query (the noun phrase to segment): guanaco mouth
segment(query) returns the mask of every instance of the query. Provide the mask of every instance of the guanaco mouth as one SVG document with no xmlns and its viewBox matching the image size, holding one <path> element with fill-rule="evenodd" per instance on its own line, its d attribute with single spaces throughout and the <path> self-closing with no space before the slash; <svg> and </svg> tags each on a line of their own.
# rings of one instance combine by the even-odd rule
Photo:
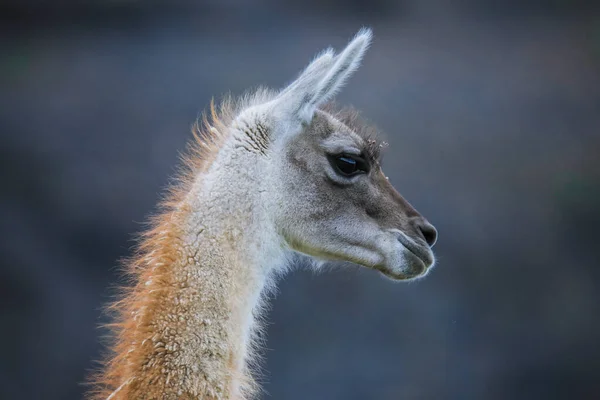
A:
<svg viewBox="0 0 600 400">
<path fill-rule="evenodd" d="M 404 234 L 401 233 L 398 237 L 398 241 L 410 252 L 415 256 L 427 267 L 431 266 L 433 263 L 433 258 L 430 251 L 426 248 L 415 243 Z"/>
</svg>

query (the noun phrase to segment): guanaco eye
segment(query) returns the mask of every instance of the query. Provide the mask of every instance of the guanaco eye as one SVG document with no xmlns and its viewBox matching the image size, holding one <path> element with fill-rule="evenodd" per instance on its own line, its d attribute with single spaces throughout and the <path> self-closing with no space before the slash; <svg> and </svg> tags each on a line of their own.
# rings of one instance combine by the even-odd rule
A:
<svg viewBox="0 0 600 400">
<path fill-rule="evenodd" d="M 361 157 L 353 155 L 343 154 L 337 154 L 339 155 L 330 156 L 330 161 L 338 173 L 345 176 L 352 176 L 361 173 L 367 173 L 369 169 L 366 161 Z"/>
</svg>

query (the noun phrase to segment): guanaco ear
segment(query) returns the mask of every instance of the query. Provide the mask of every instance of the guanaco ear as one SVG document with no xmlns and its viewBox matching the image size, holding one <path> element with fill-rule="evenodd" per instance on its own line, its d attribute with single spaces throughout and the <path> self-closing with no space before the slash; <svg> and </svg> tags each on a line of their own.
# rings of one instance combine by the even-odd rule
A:
<svg viewBox="0 0 600 400">
<path fill-rule="evenodd" d="M 317 108 L 332 98 L 341 88 L 349 77 L 359 66 L 361 60 L 371 41 L 372 33 L 370 29 L 363 28 L 355 36 L 341 53 L 335 57 L 332 49 L 328 49 L 323 52 L 301 73 L 299 77 L 286 88 L 274 99 L 273 110 L 282 121 L 291 128 L 309 123 L 312 119 Z"/>
</svg>

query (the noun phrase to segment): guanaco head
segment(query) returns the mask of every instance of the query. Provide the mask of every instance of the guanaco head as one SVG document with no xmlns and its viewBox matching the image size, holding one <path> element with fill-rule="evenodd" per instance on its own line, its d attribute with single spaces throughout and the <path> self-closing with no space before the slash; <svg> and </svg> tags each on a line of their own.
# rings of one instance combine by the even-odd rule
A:
<svg viewBox="0 0 600 400">
<path fill-rule="evenodd" d="M 431 249 L 437 238 L 436 229 L 405 200 L 388 181 L 380 165 L 380 143 L 362 129 L 356 129 L 347 119 L 323 110 L 322 106 L 333 96 L 356 69 L 371 40 L 371 31 L 363 28 L 340 54 L 336 54 L 330 49 L 323 52 L 291 84 L 264 106 L 273 139 L 273 169 L 269 175 L 276 195 L 272 207 L 274 226 L 286 244 L 295 251 L 323 260 L 349 261 L 381 272 L 392 279 L 403 280 L 425 275 L 435 262 Z"/>
</svg>

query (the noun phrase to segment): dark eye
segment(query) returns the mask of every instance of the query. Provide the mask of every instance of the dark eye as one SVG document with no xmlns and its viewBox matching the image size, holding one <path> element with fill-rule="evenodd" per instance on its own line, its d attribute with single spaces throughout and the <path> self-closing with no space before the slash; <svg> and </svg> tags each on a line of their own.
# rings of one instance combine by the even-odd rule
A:
<svg viewBox="0 0 600 400">
<path fill-rule="evenodd" d="M 359 173 L 364 173 L 368 172 L 368 165 L 365 160 L 361 157 L 353 155 L 340 154 L 338 155 L 330 156 L 330 160 L 335 169 L 342 175 L 347 176 L 351 176 L 355 175 Z"/>
</svg>

